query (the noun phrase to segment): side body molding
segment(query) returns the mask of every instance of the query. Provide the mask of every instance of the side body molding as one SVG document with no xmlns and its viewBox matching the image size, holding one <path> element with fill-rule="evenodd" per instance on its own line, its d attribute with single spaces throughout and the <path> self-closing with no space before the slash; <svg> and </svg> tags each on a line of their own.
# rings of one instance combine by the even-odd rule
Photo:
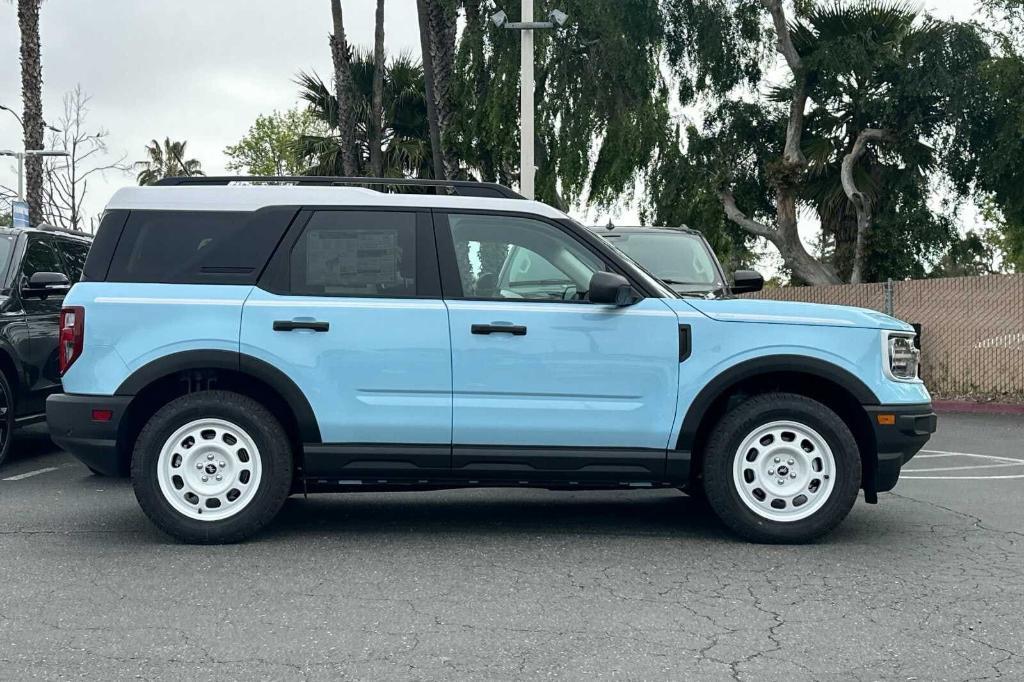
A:
<svg viewBox="0 0 1024 682">
<path fill-rule="evenodd" d="M 134 396 L 153 382 L 180 372 L 195 369 L 224 369 L 251 376 L 275 390 L 289 406 L 296 418 L 301 439 L 305 443 L 322 443 L 319 427 L 314 413 L 306 397 L 298 387 L 287 375 L 263 360 L 244 354 L 221 350 L 191 350 L 171 354 L 152 361 L 141 367 L 124 380 L 114 394 L 122 396 Z"/>
</svg>

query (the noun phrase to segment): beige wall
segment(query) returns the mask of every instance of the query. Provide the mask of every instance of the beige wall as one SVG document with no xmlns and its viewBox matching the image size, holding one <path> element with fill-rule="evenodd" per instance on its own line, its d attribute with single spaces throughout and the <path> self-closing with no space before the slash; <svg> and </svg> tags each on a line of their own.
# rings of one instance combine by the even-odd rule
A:
<svg viewBox="0 0 1024 682">
<path fill-rule="evenodd" d="M 1007 399 L 1024 402 L 1024 274 L 893 282 L 894 316 L 908 322 L 922 324 L 922 375 L 933 394 L 944 397 L 973 397 L 981 399 Z M 884 283 L 811 287 L 786 287 L 766 290 L 749 297 L 848 305 L 884 311 L 885 303 Z"/>
</svg>

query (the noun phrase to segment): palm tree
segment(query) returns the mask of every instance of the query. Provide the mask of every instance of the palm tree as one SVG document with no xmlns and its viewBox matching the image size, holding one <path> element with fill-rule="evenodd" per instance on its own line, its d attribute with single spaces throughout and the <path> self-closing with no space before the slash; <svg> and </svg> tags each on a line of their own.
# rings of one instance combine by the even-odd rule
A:
<svg viewBox="0 0 1024 682">
<path fill-rule="evenodd" d="M 936 133 L 943 118 L 941 95 L 936 88 L 921 85 L 937 81 L 946 67 L 944 53 L 949 31 L 946 25 L 924 17 L 919 9 L 898 0 L 882 0 L 858 5 L 826 4 L 813 8 L 792 29 L 793 43 L 804 58 L 815 106 L 807 115 L 804 153 L 808 161 L 808 180 L 803 196 L 816 207 L 834 267 L 843 280 L 863 280 L 864 253 L 858 247 L 858 235 L 863 246 L 866 228 L 862 221 L 873 214 L 872 221 L 898 204 L 909 214 L 909 203 L 916 203 L 912 190 L 935 164 L 934 150 L 923 142 Z M 867 201 L 868 217 L 855 205 L 841 181 L 843 160 L 851 155 L 851 182 Z M 867 135 L 874 135 L 870 147 L 864 144 Z"/>
<path fill-rule="evenodd" d="M 369 141 L 370 145 L 370 171 L 372 176 L 379 177 L 383 174 L 383 164 L 381 152 L 383 129 L 382 131 L 383 111 L 383 86 L 386 60 L 384 48 L 384 0 L 377 0 L 375 23 L 374 61 L 374 73 L 372 89 L 372 107 L 370 119 Z"/>
<path fill-rule="evenodd" d="M 39 29 L 39 11 L 41 0 L 18 0 L 18 17 L 21 42 L 20 46 L 23 108 L 22 122 L 24 134 L 24 149 L 42 149 L 44 140 L 44 126 L 41 95 L 42 80 L 41 71 L 41 47 Z M 30 220 L 37 222 L 42 220 L 43 188 L 43 174 L 42 159 L 36 155 L 25 158 L 26 188 Z"/>
<path fill-rule="evenodd" d="M 375 124 L 381 129 L 381 177 L 430 177 L 431 150 L 421 67 L 406 54 L 392 59 L 386 66 L 383 78 L 381 120 Z M 300 97 L 307 102 L 310 113 L 329 128 L 329 134 L 301 136 L 297 143 L 297 155 L 307 163 L 307 175 L 347 175 L 342 158 L 343 139 L 339 133 L 338 100 L 332 91 L 316 74 L 300 73 L 296 81 L 300 88 Z M 363 176 L 373 172 L 371 161 L 373 117 L 373 84 L 375 73 L 374 59 L 370 54 L 356 52 L 350 63 L 354 91 L 353 103 L 356 161 L 355 176 Z"/>
<path fill-rule="evenodd" d="M 431 145 L 433 178 L 444 178 L 445 174 L 441 136 L 440 119 L 435 91 L 435 83 L 434 64 L 432 50 L 434 37 L 431 31 L 430 10 L 427 4 L 427 0 L 417 0 L 418 21 L 421 44 L 422 60 L 424 76 L 424 87 L 428 120 L 428 127 Z"/>
<path fill-rule="evenodd" d="M 165 138 L 162 146 L 155 138 L 146 147 L 147 159 L 135 162 L 132 167 L 138 172 L 137 179 L 139 185 L 150 185 L 166 177 L 203 175 L 200 162 L 195 159 L 185 159 L 187 141 L 175 141 Z"/>
<path fill-rule="evenodd" d="M 352 176 L 356 174 L 356 159 L 353 141 L 355 120 L 354 104 L 353 100 L 355 95 L 351 74 L 350 62 L 351 56 L 345 33 L 342 10 L 340 0 L 331 0 L 333 31 L 330 40 L 332 59 L 334 68 L 337 115 L 337 127 L 340 146 L 342 169 L 345 175 Z"/>
</svg>

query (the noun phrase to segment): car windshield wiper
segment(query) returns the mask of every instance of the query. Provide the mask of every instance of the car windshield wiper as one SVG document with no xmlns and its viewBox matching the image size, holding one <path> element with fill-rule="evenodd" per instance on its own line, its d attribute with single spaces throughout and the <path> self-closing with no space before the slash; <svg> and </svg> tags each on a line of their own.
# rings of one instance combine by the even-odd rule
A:
<svg viewBox="0 0 1024 682">
<path fill-rule="evenodd" d="M 669 285 L 680 286 L 692 286 L 701 288 L 693 291 L 674 291 L 679 296 L 688 297 L 711 298 L 727 295 L 729 290 L 723 285 L 709 285 L 704 282 L 688 282 L 667 278 L 660 278 L 661 281 Z"/>
</svg>

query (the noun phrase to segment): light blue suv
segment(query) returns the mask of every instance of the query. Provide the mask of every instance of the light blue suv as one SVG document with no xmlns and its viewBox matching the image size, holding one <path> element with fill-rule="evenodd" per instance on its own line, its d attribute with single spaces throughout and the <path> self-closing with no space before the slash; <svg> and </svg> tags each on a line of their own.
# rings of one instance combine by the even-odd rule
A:
<svg viewBox="0 0 1024 682">
<path fill-rule="evenodd" d="M 183 178 L 117 192 L 107 208 L 80 281 L 67 295 L 61 315 L 59 360 L 66 394 L 49 398 L 46 411 L 53 438 L 98 473 L 129 474 L 143 511 L 165 532 L 188 542 L 231 542 L 247 537 L 272 520 L 287 497 L 295 492 L 509 486 L 561 489 L 681 488 L 705 496 L 713 509 L 740 536 L 763 542 L 806 542 L 832 529 L 848 514 L 861 488 L 869 502 L 896 484 L 901 466 L 923 446 L 937 425 L 927 391 L 918 376 L 918 352 L 911 326 L 871 310 L 754 300 L 681 298 L 613 247 L 559 211 L 494 184 L 324 178 Z"/>
</svg>

